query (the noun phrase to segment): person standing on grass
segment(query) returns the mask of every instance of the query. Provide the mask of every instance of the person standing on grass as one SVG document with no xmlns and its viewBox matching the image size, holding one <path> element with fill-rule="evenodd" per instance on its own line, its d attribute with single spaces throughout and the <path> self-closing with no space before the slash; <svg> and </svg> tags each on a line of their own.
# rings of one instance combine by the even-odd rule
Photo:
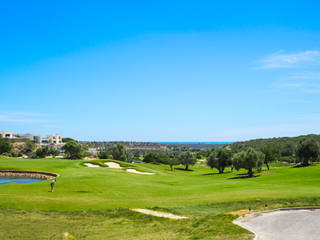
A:
<svg viewBox="0 0 320 240">
<path fill-rule="evenodd" d="M 52 180 L 50 184 L 51 186 L 51 192 L 53 192 L 54 187 L 56 180 L 55 178 L 54 180 Z"/>
</svg>

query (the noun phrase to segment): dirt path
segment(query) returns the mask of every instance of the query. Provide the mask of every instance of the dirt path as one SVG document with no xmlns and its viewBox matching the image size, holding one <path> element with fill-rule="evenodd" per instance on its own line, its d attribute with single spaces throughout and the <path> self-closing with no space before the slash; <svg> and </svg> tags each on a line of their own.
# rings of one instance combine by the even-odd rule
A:
<svg viewBox="0 0 320 240">
<path fill-rule="evenodd" d="M 320 210 L 282 210 L 280 211 L 274 211 L 263 213 L 255 213 L 250 215 L 246 215 L 235 220 L 234 223 L 242 227 L 247 229 L 252 232 L 256 234 L 255 240 L 320 240 Z"/>
<path fill-rule="evenodd" d="M 178 220 L 179 219 L 187 219 L 188 217 L 183 216 L 179 216 L 169 213 L 162 212 L 156 211 L 145 209 L 131 209 L 131 210 L 141 213 L 154 216 L 166 218 Z"/>
</svg>

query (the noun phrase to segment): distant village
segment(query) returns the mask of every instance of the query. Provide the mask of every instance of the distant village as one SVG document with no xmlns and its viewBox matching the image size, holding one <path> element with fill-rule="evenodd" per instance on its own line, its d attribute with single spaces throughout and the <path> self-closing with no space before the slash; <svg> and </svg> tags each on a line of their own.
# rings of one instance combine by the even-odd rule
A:
<svg viewBox="0 0 320 240">
<path fill-rule="evenodd" d="M 13 132 L 7 131 L 1 131 L 0 134 L 0 136 L 4 139 L 8 140 L 12 142 L 24 142 L 28 140 L 30 140 L 34 142 L 35 144 L 39 144 L 41 146 L 49 145 L 56 146 L 58 147 L 63 145 L 62 136 L 58 134 L 50 135 L 46 135 L 46 137 L 42 137 L 42 135 L 36 134 L 29 134 L 31 133 L 23 134 L 14 134 Z"/>
</svg>

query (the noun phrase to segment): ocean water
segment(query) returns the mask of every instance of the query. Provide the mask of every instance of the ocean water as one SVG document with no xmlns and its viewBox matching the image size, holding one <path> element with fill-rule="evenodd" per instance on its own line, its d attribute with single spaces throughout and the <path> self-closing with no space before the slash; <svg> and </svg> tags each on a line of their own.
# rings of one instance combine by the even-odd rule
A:
<svg viewBox="0 0 320 240">
<path fill-rule="evenodd" d="M 191 145 L 194 144 L 232 144 L 232 142 L 154 142 L 157 143 L 162 143 L 170 145 L 185 144 Z"/>
<path fill-rule="evenodd" d="M 42 179 L 28 178 L 9 177 L 0 177 L 0 184 L 19 184 L 32 183 L 42 181 Z"/>
</svg>

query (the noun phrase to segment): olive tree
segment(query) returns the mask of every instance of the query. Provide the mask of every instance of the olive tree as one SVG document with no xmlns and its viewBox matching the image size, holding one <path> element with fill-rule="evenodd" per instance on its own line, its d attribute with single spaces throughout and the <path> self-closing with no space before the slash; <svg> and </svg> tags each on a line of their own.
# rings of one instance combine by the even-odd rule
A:
<svg viewBox="0 0 320 240">
<path fill-rule="evenodd" d="M 266 164 L 268 170 L 270 169 L 269 164 L 274 161 L 276 161 L 279 157 L 280 153 L 278 149 L 277 148 L 273 146 L 268 144 L 269 145 L 264 145 L 261 149 L 261 150 L 265 155 L 264 163 Z"/>
<path fill-rule="evenodd" d="M 246 152 L 244 151 L 240 151 L 242 152 L 237 153 L 232 156 L 232 164 L 234 168 L 238 171 L 241 169 L 243 164 L 241 163 L 245 160 L 246 154 Z"/>
<path fill-rule="evenodd" d="M 185 166 L 185 170 L 188 171 L 189 169 L 189 165 L 194 165 L 196 162 L 196 157 L 189 151 L 188 151 L 181 153 L 179 156 L 179 162 L 183 165 Z"/>
<path fill-rule="evenodd" d="M 308 166 L 310 160 L 312 161 L 316 161 L 319 157 L 320 152 L 319 148 L 319 144 L 316 141 L 312 140 L 305 140 L 305 141 L 299 143 L 296 153 L 297 161 L 301 163 L 304 166 Z"/>
<path fill-rule="evenodd" d="M 131 160 L 130 159 L 130 157 L 124 145 L 120 144 L 116 144 L 109 148 L 108 150 L 110 154 L 114 160 L 127 161 Z"/>
<path fill-rule="evenodd" d="M 66 143 L 62 148 L 65 152 L 67 158 L 74 159 L 81 159 L 84 155 L 84 150 L 83 150 L 81 145 L 77 142 L 73 141 L 70 141 Z"/>
<path fill-rule="evenodd" d="M 257 151 L 252 148 L 248 148 L 246 151 L 242 151 L 233 155 L 232 159 L 232 163 L 235 169 L 238 170 L 241 168 L 248 170 L 248 176 L 251 177 L 253 176 L 253 169 L 256 168 L 259 170 L 261 170 L 265 157 L 264 153 Z"/>
<path fill-rule="evenodd" d="M 219 172 L 221 174 L 223 173 L 225 168 L 231 165 L 231 151 L 226 149 L 221 148 L 211 152 L 208 157 L 207 160 L 207 165 L 211 168 L 216 168 Z"/>
<path fill-rule="evenodd" d="M 179 159 L 174 155 L 169 155 L 166 160 L 168 162 L 166 162 L 170 167 L 171 171 L 173 171 L 173 166 L 178 165 L 179 163 Z"/>
</svg>

